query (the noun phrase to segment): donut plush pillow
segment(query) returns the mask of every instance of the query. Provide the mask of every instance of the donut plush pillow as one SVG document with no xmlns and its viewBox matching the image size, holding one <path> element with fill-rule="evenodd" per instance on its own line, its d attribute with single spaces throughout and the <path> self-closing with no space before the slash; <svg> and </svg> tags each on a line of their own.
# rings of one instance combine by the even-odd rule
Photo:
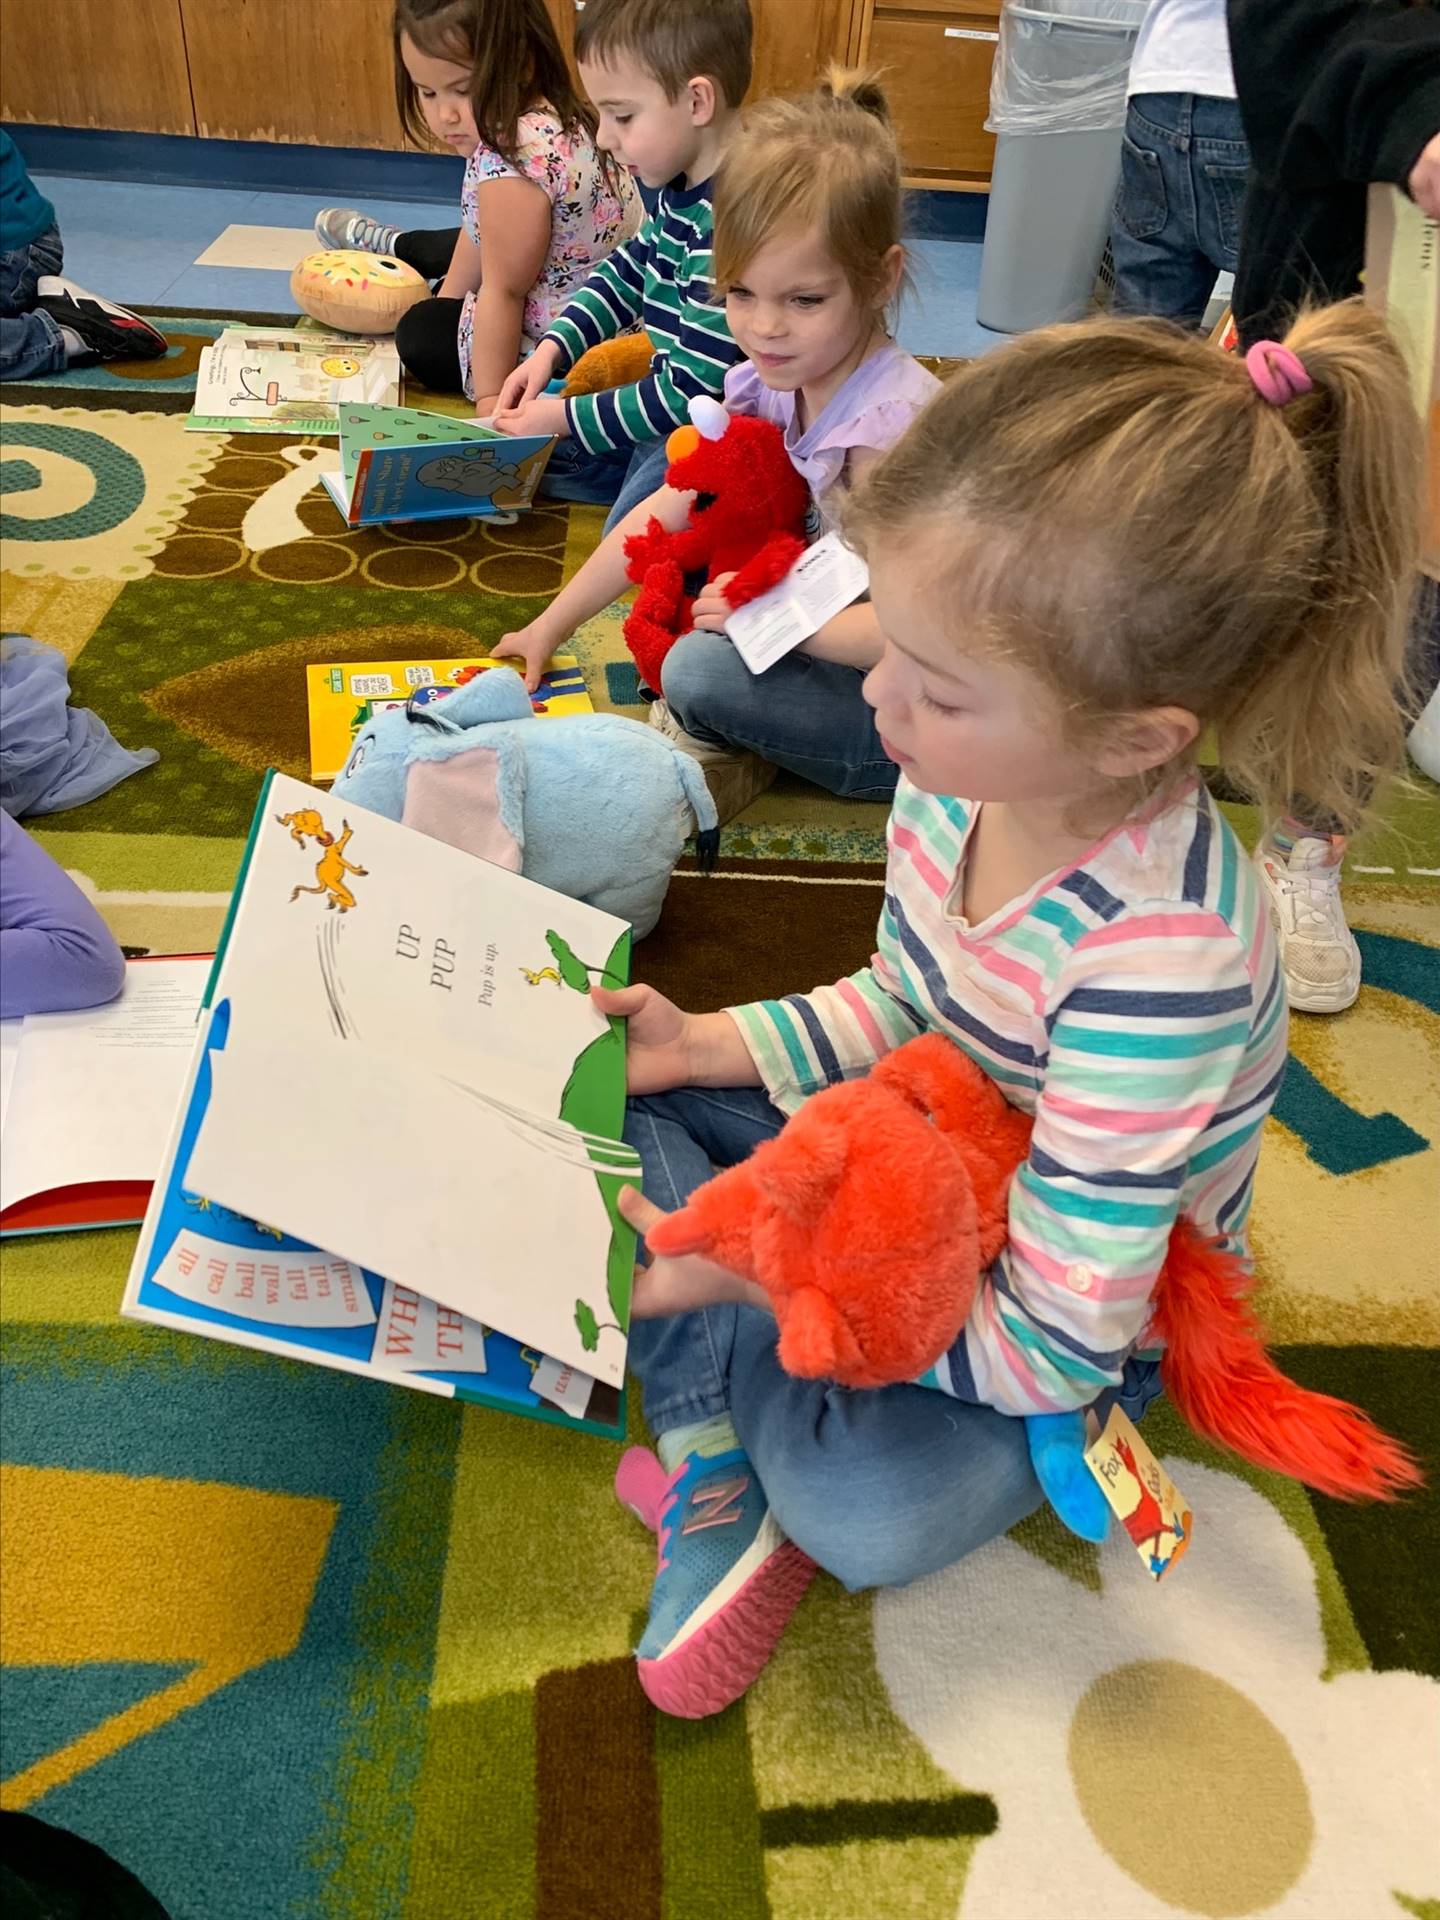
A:
<svg viewBox="0 0 1440 1920">
<path fill-rule="evenodd" d="M 302 259 L 291 275 L 291 292 L 300 310 L 322 323 L 345 332 L 380 335 L 393 333 L 401 316 L 412 306 L 429 296 L 429 285 L 417 271 L 393 256 L 348 249 L 315 252 Z"/>
</svg>

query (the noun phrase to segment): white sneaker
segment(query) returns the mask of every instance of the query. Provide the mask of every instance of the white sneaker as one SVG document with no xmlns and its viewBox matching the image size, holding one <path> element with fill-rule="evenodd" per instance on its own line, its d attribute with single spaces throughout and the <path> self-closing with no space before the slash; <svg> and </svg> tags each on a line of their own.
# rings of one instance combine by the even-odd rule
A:
<svg viewBox="0 0 1440 1920">
<path fill-rule="evenodd" d="M 1432 780 L 1440 782 L 1440 687 L 1437 688 L 1409 733 L 1408 750 L 1413 763 Z"/>
<path fill-rule="evenodd" d="M 692 736 L 678 724 L 665 701 L 658 696 L 649 706 L 648 721 L 671 742 L 699 763 L 717 810 L 718 824 L 724 826 L 773 784 L 779 769 L 750 750 L 715 745 Z"/>
<path fill-rule="evenodd" d="M 1304 837 L 1286 855 L 1266 841 L 1257 850 L 1254 860 L 1267 896 L 1291 1008 L 1309 1012 L 1339 1012 L 1353 1005 L 1359 993 L 1362 957 L 1346 920 L 1340 894 L 1340 867 L 1331 842 L 1323 837 Z"/>
</svg>

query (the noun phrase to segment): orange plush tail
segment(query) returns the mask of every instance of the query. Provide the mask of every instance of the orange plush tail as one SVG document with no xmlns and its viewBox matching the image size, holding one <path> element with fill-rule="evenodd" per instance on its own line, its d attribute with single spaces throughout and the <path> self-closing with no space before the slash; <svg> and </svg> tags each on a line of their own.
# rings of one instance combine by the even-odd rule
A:
<svg viewBox="0 0 1440 1920">
<path fill-rule="evenodd" d="M 1161 1367 L 1165 1387 L 1183 1418 L 1196 1430 L 1254 1464 L 1285 1474 L 1337 1499 L 1389 1499 L 1424 1482 L 1420 1467 L 1407 1449 L 1378 1428 L 1364 1411 L 1331 1396 L 1305 1389 L 1282 1374 L 1269 1355 L 1248 1297 L 1250 1276 L 1243 1262 L 1200 1236 L 1182 1220 L 1173 1235 L 1157 1294 L 1151 1331 L 1167 1344 Z"/>
</svg>

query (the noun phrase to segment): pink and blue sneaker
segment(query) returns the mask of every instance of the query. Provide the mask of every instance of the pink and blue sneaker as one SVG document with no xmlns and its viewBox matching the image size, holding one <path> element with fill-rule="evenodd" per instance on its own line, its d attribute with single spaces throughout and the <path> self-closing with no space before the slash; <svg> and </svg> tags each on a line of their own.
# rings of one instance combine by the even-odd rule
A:
<svg viewBox="0 0 1440 1920">
<path fill-rule="evenodd" d="M 646 1630 L 635 1652 L 641 1687 L 657 1709 L 677 1717 L 698 1718 L 718 1713 L 743 1695 L 764 1667 L 816 1570 L 815 1563 L 780 1531 L 747 1455 L 737 1448 L 710 1456 L 689 1453 L 668 1477 L 655 1453 L 638 1447 L 627 1450 L 616 1472 L 615 1493 L 658 1537 L 658 1565 Z"/>
</svg>

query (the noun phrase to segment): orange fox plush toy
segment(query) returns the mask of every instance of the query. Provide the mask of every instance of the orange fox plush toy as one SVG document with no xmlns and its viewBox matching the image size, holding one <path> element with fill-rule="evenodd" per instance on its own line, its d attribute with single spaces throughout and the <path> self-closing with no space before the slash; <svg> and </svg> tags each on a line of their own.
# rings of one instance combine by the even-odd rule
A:
<svg viewBox="0 0 1440 1920">
<path fill-rule="evenodd" d="M 820 1091 L 747 1160 L 714 1177 L 646 1235 L 654 1255 L 701 1254 L 765 1287 L 776 1313 L 781 1364 L 796 1375 L 867 1388 L 914 1380 L 941 1356 L 962 1331 L 978 1280 L 1006 1243 L 1008 1184 L 1027 1153 L 1031 1122 L 959 1048 L 939 1034 L 913 1040 L 882 1059 L 867 1077 Z M 1145 1344 L 1164 1345 L 1161 1373 L 1167 1393 L 1190 1426 L 1245 1459 L 1340 1498 L 1391 1498 L 1422 1479 L 1413 1458 L 1357 1408 L 1289 1381 L 1271 1361 L 1247 1298 L 1251 1280 L 1244 1262 L 1179 1221 L 1155 1292 Z"/>
</svg>

